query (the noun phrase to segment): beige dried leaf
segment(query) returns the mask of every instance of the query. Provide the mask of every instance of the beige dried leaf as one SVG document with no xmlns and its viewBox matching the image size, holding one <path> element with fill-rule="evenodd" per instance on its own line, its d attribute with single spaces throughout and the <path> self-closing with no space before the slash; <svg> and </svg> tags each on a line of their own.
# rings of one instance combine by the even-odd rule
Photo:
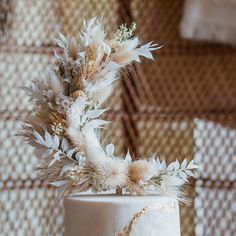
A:
<svg viewBox="0 0 236 236">
<path fill-rule="evenodd" d="M 76 60 L 78 58 L 78 54 L 77 49 L 78 48 L 76 39 L 73 37 L 72 37 L 70 42 L 68 50 L 69 52 L 69 56 L 74 60 Z"/>
</svg>

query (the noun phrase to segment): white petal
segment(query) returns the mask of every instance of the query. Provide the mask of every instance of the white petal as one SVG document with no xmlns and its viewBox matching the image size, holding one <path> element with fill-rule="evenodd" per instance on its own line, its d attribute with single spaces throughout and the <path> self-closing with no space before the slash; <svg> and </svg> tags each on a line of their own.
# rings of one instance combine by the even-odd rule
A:
<svg viewBox="0 0 236 236">
<path fill-rule="evenodd" d="M 190 176 L 195 177 L 195 176 L 193 172 L 189 170 L 185 170 L 186 174 Z"/>
<path fill-rule="evenodd" d="M 75 147 L 74 149 L 72 149 L 68 151 L 67 152 L 67 156 L 69 156 L 71 158 L 74 153 L 76 149 Z"/>
<path fill-rule="evenodd" d="M 62 41 L 66 44 L 68 44 L 68 40 L 67 39 L 63 34 L 59 32 L 60 33 L 58 33 Z"/>
<path fill-rule="evenodd" d="M 181 169 L 185 169 L 187 165 L 187 160 L 185 158 L 181 165 Z"/>
<path fill-rule="evenodd" d="M 56 182 L 52 182 L 48 184 L 55 186 L 56 187 L 60 187 L 68 184 L 68 181 L 54 181 Z"/>
<path fill-rule="evenodd" d="M 167 168 L 168 171 L 171 171 L 175 170 L 176 166 L 176 162 L 173 162 L 169 164 Z"/>
<path fill-rule="evenodd" d="M 132 159 L 129 151 L 128 149 L 126 156 L 125 155 L 125 160 L 129 163 L 133 162 L 132 161 Z"/>
<path fill-rule="evenodd" d="M 68 148 L 69 144 L 67 140 L 64 138 L 63 139 L 61 145 L 61 147 L 64 153 Z"/>
<path fill-rule="evenodd" d="M 35 140 L 36 142 L 44 146 L 45 146 L 45 142 L 43 138 L 42 137 L 38 132 L 34 131 L 34 135 L 36 139 Z"/>
<path fill-rule="evenodd" d="M 187 174 L 185 172 L 181 171 L 180 173 L 179 171 L 179 176 L 185 181 L 187 181 Z"/>
<path fill-rule="evenodd" d="M 109 122 L 101 119 L 95 119 L 90 121 L 85 125 L 84 130 L 88 128 L 88 127 L 91 128 L 95 129 L 96 128 L 101 128 L 102 126 L 107 124 L 111 122 Z"/>
<path fill-rule="evenodd" d="M 53 146 L 54 142 L 54 141 L 51 135 L 46 131 L 45 134 L 45 143 L 46 143 L 48 147 L 53 147 L 54 145 Z"/>
<path fill-rule="evenodd" d="M 86 117 L 90 119 L 93 119 L 98 117 L 102 115 L 107 109 L 103 109 L 99 110 L 91 110 L 87 112 L 86 113 Z"/>
<path fill-rule="evenodd" d="M 115 146 L 112 144 L 108 144 L 106 147 L 106 152 L 108 156 L 112 156 L 114 154 Z"/>
<path fill-rule="evenodd" d="M 198 167 L 198 166 L 194 164 L 194 160 L 191 160 L 187 166 L 187 169 L 197 169 Z"/>
<path fill-rule="evenodd" d="M 58 148 L 60 143 L 59 137 L 56 135 L 54 137 L 54 148 Z"/>
<path fill-rule="evenodd" d="M 180 168 L 180 164 L 178 160 L 176 158 L 175 165 L 176 163 L 175 170 L 178 170 Z"/>
</svg>

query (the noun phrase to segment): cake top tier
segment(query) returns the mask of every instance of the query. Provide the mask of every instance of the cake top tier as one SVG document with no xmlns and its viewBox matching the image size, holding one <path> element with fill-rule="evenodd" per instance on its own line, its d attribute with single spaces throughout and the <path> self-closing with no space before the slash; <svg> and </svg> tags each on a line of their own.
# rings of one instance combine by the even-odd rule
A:
<svg viewBox="0 0 236 236">
<path fill-rule="evenodd" d="M 68 196 L 64 199 L 65 211 L 65 224 L 66 228 L 65 235 L 70 236 L 82 235 L 115 236 L 138 236 L 149 235 L 176 236 L 180 236 L 179 208 L 177 199 L 161 196 L 133 196 L 95 195 L 87 195 L 81 196 L 75 195 L 77 196 Z"/>
<path fill-rule="evenodd" d="M 144 196 L 124 195 L 121 196 L 113 194 L 106 194 L 86 195 L 81 195 L 76 194 L 76 195 L 66 197 L 69 201 L 73 201 L 97 203 L 104 203 L 108 204 L 110 203 L 117 204 L 121 204 L 125 203 L 130 205 L 135 205 L 139 203 L 144 203 L 149 205 L 156 204 L 162 205 L 164 204 L 170 206 L 176 203 L 177 203 L 176 199 L 171 197 L 152 195 Z"/>
</svg>

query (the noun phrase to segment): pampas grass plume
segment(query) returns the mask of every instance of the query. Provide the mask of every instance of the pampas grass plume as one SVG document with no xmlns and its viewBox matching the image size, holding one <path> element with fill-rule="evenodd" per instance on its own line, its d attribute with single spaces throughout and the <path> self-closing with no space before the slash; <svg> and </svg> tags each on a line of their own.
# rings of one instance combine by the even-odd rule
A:
<svg viewBox="0 0 236 236">
<path fill-rule="evenodd" d="M 129 166 L 129 177 L 131 181 L 136 182 L 143 181 L 147 181 L 152 178 L 155 174 L 156 172 L 155 168 L 152 163 L 147 161 L 148 160 L 140 160 L 132 162 Z"/>
</svg>

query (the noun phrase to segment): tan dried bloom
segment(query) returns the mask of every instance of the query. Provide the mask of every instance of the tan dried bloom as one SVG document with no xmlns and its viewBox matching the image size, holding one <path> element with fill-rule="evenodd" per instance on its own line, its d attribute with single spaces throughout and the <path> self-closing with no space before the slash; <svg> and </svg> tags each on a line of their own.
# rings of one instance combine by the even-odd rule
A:
<svg viewBox="0 0 236 236">
<path fill-rule="evenodd" d="M 97 57 L 97 49 L 95 45 L 91 45 L 93 46 L 88 46 L 86 50 L 86 57 L 87 61 L 95 61 Z"/>
<path fill-rule="evenodd" d="M 51 112 L 51 114 L 49 116 L 52 121 L 56 123 L 59 123 L 66 124 L 66 120 L 64 116 L 61 114 L 57 112 Z"/>
<path fill-rule="evenodd" d="M 86 71 L 87 78 L 90 78 L 96 71 L 96 66 L 93 60 L 92 62 L 90 62 L 87 64 Z"/>
<path fill-rule="evenodd" d="M 103 55 L 101 61 L 102 63 L 106 61 L 107 57 L 108 57 L 107 54 L 103 53 Z"/>
<path fill-rule="evenodd" d="M 49 116 L 52 123 L 51 128 L 54 134 L 56 134 L 60 136 L 63 136 L 67 127 L 67 122 L 65 118 L 59 113 L 56 112 L 52 112 Z"/>
<path fill-rule="evenodd" d="M 144 182 L 148 180 L 154 176 L 156 171 L 152 163 L 151 163 L 146 160 L 140 160 L 132 162 L 129 166 L 129 176 L 130 180 L 136 183 L 140 181 L 144 181 Z"/>
<path fill-rule="evenodd" d="M 83 81 L 84 75 L 85 77 L 86 68 L 85 66 L 81 66 L 77 68 L 76 73 L 77 73 L 75 77 L 72 81 L 71 88 L 73 88 L 73 91 L 78 90 L 78 89 L 83 90 L 84 86 Z"/>
<path fill-rule="evenodd" d="M 74 37 L 72 37 L 70 42 L 68 50 L 69 52 L 70 57 L 74 60 L 76 60 L 78 58 L 78 54 L 77 49 L 78 48 L 76 40 Z"/>
<path fill-rule="evenodd" d="M 59 136 L 63 136 L 65 133 L 64 127 L 63 127 L 62 123 L 56 123 L 54 122 L 51 126 L 51 128 L 53 132 L 53 134 Z"/>
<path fill-rule="evenodd" d="M 63 178 L 68 180 L 72 181 L 73 185 L 76 185 L 79 181 L 81 178 L 81 169 L 79 168 L 78 167 L 76 171 L 76 169 L 71 171 L 71 170 L 66 172 L 65 174 L 64 172 Z"/>
<path fill-rule="evenodd" d="M 72 100 L 76 100 L 79 96 L 80 97 L 86 98 L 86 95 L 84 91 L 80 90 L 75 90 L 77 91 L 72 92 L 70 96 L 74 99 Z"/>
<path fill-rule="evenodd" d="M 74 102 L 73 99 L 65 96 L 59 96 L 56 98 L 57 110 L 60 113 L 66 113 L 66 112 L 70 107 L 73 103 Z"/>
</svg>

